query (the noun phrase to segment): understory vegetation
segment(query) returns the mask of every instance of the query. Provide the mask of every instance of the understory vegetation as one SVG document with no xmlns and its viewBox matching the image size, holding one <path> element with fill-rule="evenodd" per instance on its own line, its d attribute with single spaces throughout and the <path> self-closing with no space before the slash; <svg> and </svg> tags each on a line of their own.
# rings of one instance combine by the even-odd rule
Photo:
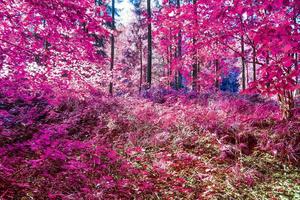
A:
<svg viewBox="0 0 300 200">
<path fill-rule="evenodd" d="M 222 93 L 192 93 L 188 94 L 156 88 L 144 93 L 144 97 L 112 98 L 95 91 L 90 96 L 82 97 L 72 95 L 72 91 L 66 96 L 61 95 L 53 88 L 46 90 L 42 89 L 33 91 L 24 87 L 26 82 L 18 84 L 7 80 L 1 82 L 2 88 L 0 102 L 1 137 L 0 148 L 0 193 L 2 199 L 296 199 L 300 199 L 299 145 L 300 141 L 299 130 L 299 117 L 292 121 L 282 121 L 277 103 L 271 100 L 266 100 L 254 95 L 238 95 Z"/>
</svg>

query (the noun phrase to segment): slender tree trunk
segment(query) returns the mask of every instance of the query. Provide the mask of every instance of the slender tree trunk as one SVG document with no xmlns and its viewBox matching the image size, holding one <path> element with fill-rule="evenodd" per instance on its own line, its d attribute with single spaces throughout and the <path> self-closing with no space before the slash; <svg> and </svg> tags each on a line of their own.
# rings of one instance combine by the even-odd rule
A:
<svg viewBox="0 0 300 200">
<path fill-rule="evenodd" d="M 139 45 L 140 53 L 139 51 L 140 55 L 140 81 L 139 88 L 139 92 L 140 94 L 142 89 L 143 75 L 143 53 L 142 40 L 140 36 L 139 38 Z"/>
<path fill-rule="evenodd" d="M 152 34 L 151 19 L 151 7 L 150 0 L 147 0 L 147 8 L 148 22 L 148 46 L 147 67 L 147 81 L 149 89 L 151 87 L 152 79 Z"/>
<path fill-rule="evenodd" d="M 197 83 L 198 73 L 197 58 L 197 54 L 195 44 L 196 46 L 196 38 L 194 35 L 193 38 L 194 56 L 193 70 L 192 75 L 193 79 L 192 88 L 194 91 L 197 91 Z M 196 17 L 197 13 L 197 9 L 196 4 L 197 0 L 193 0 L 194 10 L 194 14 Z M 197 23 L 197 19 L 195 19 L 195 26 Z"/>
<path fill-rule="evenodd" d="M 242 34 L 241 39 L 241 44 L 242 58 L 241 56 L 242 62 L 242 89 L 245 90 L 246 88 L 245 73 L 245 54 L 244 41 L 244 37 Z"/>
<path fill-rule="evenodd" d="M 198 72 L 197 59 L 195 54 L 194 57 L 193 69 L 192 74 L 193 78 L 192 89 L 195 91 L 197 91 L 197 86 Z M 193 38 L 193 43 L 195 43 L 195 41 Z"/>
<path fill-rule="evenodd" d="M 218 88 L 219 88 L 219 62 L 216 58 L 215 63 L 215 77 L 216 75 L 215 82 L 215 87 Z"/>
<path fill-rule="evenodd" d="M 196 61 L 197 67 L 197 74 L 199 74 L 201 70 L 201 67 L 203 64 L 200 59 L 199 61 L 197 57 L 197 61 L 196 59 L 197 63 Z M 196 55 L 198 55 L 198 50 L 196 50 Z"/>
<path fill-rule="evenodd" d="M 253 81 L 256 81 L 256 49 L 254 44 L 253 46 L 253 59 L 252 57 L 253 63 Z"/>
<path fill-rule="evenodd" d="M 247 63 L 245 63 L 246 71 L 246 85 L 248 85 L 249 81 L 249 68 Z"/>
<path fill-rule="evenodd" d="M 172 48 L 171 44 L 168 48 L 168 65 L 169 63 L 168 67 L 168 71 L 169 69 L 168 74 L 168 84 L 170 87 L 171 89 L 172 85 L 171 77 L 172 75 L 172 67 L 171 69 L 172 65 L 171 67 L 172 61 Z M 171 27 L 169 30 L 169 40 L 171 40 Z"/>
<path fill-rule="evenodd" d="M 182 36 L 181 29 L 180 29 L 178 34 L 178 38 L 177 53 L 177 58 L 181 60 L 182 54 Z M 180 67 L 177 72 L 176 81 L 176 89 L 181 89 L 182 87 L 182 75 L 180 71 Z M 180 8 L 180 0 L 177 0 L 177 8 Z"/>
<path fill-rule="evenodd" d="M 295 70 L 297 71 L 299 66 L 298 65 L 298 55 L 296 52 L 294 55 L 295 62 L 294 66 L 295 64 Z M 295 79 L 296 83 L 297 85 L 299 83 L 298 76 L 296 76 L 296 81 Z"/>
<path fill-rule="evenodd" d="M 270 56 L 269 51 L 267 51 L 266 64 L 269 65 L 270 61 Z M 268 81 L 266 85 L 267 87 L 268 89 L 270 87 L 270 83 Z M 269 77 L 269 73 L 267 71 L 267 77 Z"/>
<path fill-rule="evenodd" d="M 204 65 L 202 61 L 200 60 L 198 60 L 198 57 L 196 61 L 198 62 L 196 63 L 197 69 L 197 82 L 198 80 L 198 74 L 199 74 L 201 70 L 201 66 L 203 66 Z M 197 85 L 197 91 L 201 90 L 200 89 L 200 85 L 198 83 Z M 198 56 L 198 50 L 196 50 L 197 54 Z"/>
<path fill-rule="evenodd" d="M 111 35 L 111 60 L 110 67 L 111 77 L 112 75 L 109 86 L 109 91 L 110 95 L 113 95 L 113 81 L 112 83 L 113 75 L 114 62 L 115 48 L 115 39 L 113 34 L 114 34 L 113 32 Z M 115 28 L 115 0 L 112 0 L 112 31 L 114 32 Z"/>
<path fill-rule="evenodd" d="M 168 66 L 168 71 L 167 73 L 168 77 L 168 86 L 171 87 L 171 80 L 170 82 L 171 78 L 171 47 L 168 47 L 168 53 L 167 51 L 168 55 L 168 60 L 167 58 Z"/>
<path fill-rule="evenodd" d="M 295 68 L 298 69 L 298 55 L 299 54 L 295 53 Z M 298 84 L 298 78 L 297 76 L 296 81 Z"/>
</svg>

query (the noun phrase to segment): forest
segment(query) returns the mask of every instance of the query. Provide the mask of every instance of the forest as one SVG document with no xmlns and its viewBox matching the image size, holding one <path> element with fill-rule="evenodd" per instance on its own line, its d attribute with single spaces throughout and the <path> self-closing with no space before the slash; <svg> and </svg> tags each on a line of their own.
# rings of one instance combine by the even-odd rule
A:
<svg viewBox="0 0 300 200">
<path fill-rule="evenodd" d="M 300 200 L 300 0 L 79 0 L 0 0 L 0 200 L 176 200 Z"/>
</svg>

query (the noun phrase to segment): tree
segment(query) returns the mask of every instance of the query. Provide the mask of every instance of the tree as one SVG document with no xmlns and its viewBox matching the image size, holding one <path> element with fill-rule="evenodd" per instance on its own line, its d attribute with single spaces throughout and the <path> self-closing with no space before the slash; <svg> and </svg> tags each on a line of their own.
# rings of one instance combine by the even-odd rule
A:
<svg viewBox="0 0 300 200">
<path fill-rule="evenodd" d="M 227 70 L 222 60 L 226 60 L 234 66 L 237 58 L 241 58 L 242 88 L 244 91 L 248 85 L 248 91 L 254 91 L 263 95 L 277 95 L 282 111 L 284 118 L 291 118 L 294 106 L 293 99 L 293 93 L 299 86 L 296 81 L 299 74 L 297 56 L 291 56 L 299 54 L 299 23 L 294 19 L 299 19 L 299 4 L 295 1 L 266 1 L 262 2 L 249 0 L 235 1 L 232 2 L 211 0 L 209 1 L 199 0 L 190 4 L 185 5 L 180 8 L 172 6 L 164 6 L 162 10 L 154 16 L 157 29 L 154 34 L 161 40 L 159 43 L 162 55 L 166 55 L 168 47 L 176 46 L 176 36 L 181 30 L 181 36 L 184 40 L 181 45 L 183 49 L 182 56 L 184 58 L 182 62 L 174 61 L 170 64 L 172 69 L 185 65 L 189 68 L 192 75 L 192 88 L 195 88 L 196 78 L 198 83 L 202 86 L 208 83 L 208 77 L 214 77 L 212 85 L 218 85 L 219 75 L 222 70 Z M 249 79 L 248 72 L 247 63 L 252 63 L 252 81 L 248 84 Z M 196 70 L 195 60 L 199 60 L 203 66 L 200 73 Z M 171 35 L 168 39 L 164 36 L 168 35 L 171 29 Z M 185 78 L 189 79 L 189 73 L 185 73 Z M 175 13 L 184 13 L 179 15 Z M 197 7 L 196 12 L 194 7 Z M 199 24 L 197 28 L 194 27 Z"/>
<path fill-rule="evenodd" d="M 0 30 L 0 51 L 3 56 L 3 62 L 10 72 L 17 73 L 22 77 L 30 78 L 33 81 L 54 79 L 56 83 L 70 79 L 79 80 L 83 80 L 82 71 L 92 76 L 105 62 L 105 56 L 98 52 L 102 49 L 94 43 L 100 42 L 99 38 L 104 38 L 108 36 L 108 32 L 104 25 L 110 18 L 107 14 L 104 6 L 95 5 L 95 1 L 89 0 L 81 1 L 80 5 L 71 1 L 63 1 L 59 0 L 49 1 L 38 1 L 34 0 L 26 1 L 1 1 L 0 16 L 0 26 L 4 28 Z M 88 65 L 97 66 L 96 68 L 88 67 Z"/>
<path fill-rule="evenodd" d="M 246 66 L 244 65 L 246 65 L 245 61 L 246 63 L 245 58 L 245 48 L 244 37 L 242 34 L 241 39 L 241 51 L 242 57 L 241 55 L 242 63 L 242 89 L 245 90 L 246 88 Z"/>
<path fill-rule="evenodd" d="M 144 47 L 143 42 L 145 39 L 145 34 L 143 30 L 144 29 L 145 21 L 145 20 L 142 14 L 142 8 L 143 10 L 141 3 L 143 2 L 140 0 L 132 0 L 131 2 L 134 6 L 134 12 L 136 15 L 136 22 L 135 22 L 132 24 L 131 25 L 132 33 L 130 41 L 130 43 L 135 43 L 136 51 L 137 49 L 136 54 L 140 56 L 138 56 L 139 62 L 139 83 L 138 85 L 139 89 L 139 93 L 141 93 L 143 84 L 144 82 L 144 77 L 147 77 L 144 74 L 143 60 L 144 56 Z"/>
<path fill-rule="evenodd" d="M 115 52 L 115 40 L 114 36 L 115 24 L 115 0 L 112 0 L 112 20 L 111 25 L 112 23 L 111 27 L 112 31 L 110 38 L 111 36 L 111 56 L 110 60 L 111 58 L 110 67 L 111 79 L 109 86 L 109 91 L 110 95 L 113 95 L 113 84 L 112 80 L 113 76 L 114 60 Z"/>
<path fill-rule="evenodd" d="M 148 87 L 151 87 L 152 79 L 152 29 L 151 8 L 151 0 L 147 0 L 147 8 L 148 26 L 148 34 L 147 38 L 148 44 L 147 63 L 147 79 Z"/>
<path fill-rule="evenodd" d="M 194 34 L 193 39 L 193 49 L 194 53 L 193 58 L 193 69 L 192 74 L 193 80 L 192 87 L 194 91 L 197 91 L 197 86 L 198 70 L 197 55 L 197 51 L 195 47 L 196 43 L 196 37 Z M 193 0 L 193 6 L 194 16 L 198 16 L 197 15 L 197 3 L 196 5 L 197 0 Z M 197 28 L 197 26 L 198 22 L 196 17 L 195 17 L 194 22 Z"/>
</svg>

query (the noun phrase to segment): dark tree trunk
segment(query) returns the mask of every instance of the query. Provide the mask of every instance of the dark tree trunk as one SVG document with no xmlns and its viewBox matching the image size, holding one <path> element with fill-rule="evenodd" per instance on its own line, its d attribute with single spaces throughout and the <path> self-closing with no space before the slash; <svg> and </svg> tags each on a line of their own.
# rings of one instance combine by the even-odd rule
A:
<svg viewBox="0 0 300 200">
<path fill-rule="evenodd" d="M 110 78 L 113 78 L 114 59 L 115 49 L 115 42 L 113 32 L 111 35 L 111 57 L 110 70 L 112 77 Z M 115 0 L 112 0 L 112 29 L 114 32 L 115 28 Z M 109 86 L 109 91 L 110 95 L 113 95 L 113 83 L 111 79 Z"/>
<path fill-rule="evenodd" d="M 167 71 L 168 79 L 168 86 L 172 87 L 171 86 L 171 80 L 170 82 L 171 76 L 171 64 L 172 56 L 171 51 L 171 47 L 172 46 L 168 47 L 168 53 L 167 51 L 168 55 L 168 60 L 167 58 L 168 66 L 168 73 Z"/>
<path fill-rule="evenodd" d="M 256 49 L 254 44 L 253 46 L 253 55 L 252 59 L 253 61 L 253 81 L 256 81 Z"/>
<path fill-rule="evenodd" d="M 197 51 L 195 46 L 196 44 L 196 38 L 197 37 L 193 36 L 193 42 L 194 50 L 193 54 L 194 52 L 194 57 L 193 70 L 192 75 L 193 79 L 192 88 L 194 91 L 197 91 L 197 85 L 198 73 L 197 56 Z M 196 4 L 197 0 L 193 0 L 194 10 L 194 14 L 197 15 L 197 9 Z M 197 21 L 196 18 L 194 23 L 197 24 Z"/>
<path fill-rule="evenodd" d="M 168 58 L 169 59 L 168 62 L 169 65 L 168 68 L 169 66 L 168 70 L 169 68 L 168 75 L 168 84 L 171 88 L 172 86 L 172 79 L 171 81 L 172 73 L 172 65 L 171 67 L 172 63 L 172 58 L 173 60 L 172 53 L 173 53 L 172 50 L 172 45 L 170 45 L 168 49 L 168 55 L 169 53 Z M 169 32 L 169 38 L 171 41 L 172 34 L 171 36 L 171 31 L 172 31 L 170 27 Z"/>
<path fill-rule="evenodd" d="M 140 57 L 140 79 L 139 90 L 140 94 L 142 89 L 143 75 L 143 53 L 142 40 L 140 36 L 139 41 L 139 45 L 140 53 L 139 51 Z"/>
<path fill-rule="evenodd" d="M 147 0 L 147 13 L 149 22 L 148 23 L 148 47 L 147 64 L 147 81 L 149 89 L 151 87 L 152 79 L 152 29 L 150 19 L 151 21 L 151 7 L 150 0 Z"/>
<path fill-rule="evenodd" d="M 215 62 L 215 77 L 216 75 L 215 82 L 215 87 L 218 88 L 219 88 L 220 84 L 219 86 L 219 60 L 216 59 Z"/>
<path fill-rule="evenodd" d="M 179 59 L 181 59 L 182 55 L 182 35 L 181 30 L 180 28 L 178 35 L 178 42 L 176 56 Z M 175 78 L 176 89 L 181 89 L 182 87 L 182 75 L 180 71 L 180 67 L 177 72 L 177 74 Z M 177 0 L 177 8 L 180 8 L 180 0 Z"/>
<path fill-rule="evenodd" d="M 298 70 L 299 66 L 298 65 L 298 55 L 299 54 L 295 53 L 295 70 Z M 299 85 L 299 76 L 296 76 L 296 81 L 295 79 L 297 85 L 298 83 Z M 300 94 L 300 90 L 298 90 L 300 89 L 296 90 L 296 95 Z"/>
<path fill-rule="evenodd" d="M 245 63 L 246 71 L 246 85 L 248 85 L 249 81 L 249 67 L 247 63 Z"/>
<path fill-rule="evenodd" d="M 267 51 L 266 63 L 268 66 L 270 62 L 270 58 L 269 51 Z M 266 85 L 267 87 L 268 89 L 270 87 L 270 83 L 268 81 Z M 269 77 L 269 75 L 267 72 L 267 77 Z"/>
<path fill-rule="evenodd" d="M 246 82 L 245 78 L 246 80 L 245 71 L 245 54 L 244 41 L 244 37 L 242 34 L 241 39 L 241 44 L 242 58 L 241 56 L 242 62 L 242 89 L 245 90 L 246 88 Z"/>
<path fill-rule="evenodd" d="M 192 89 L 195 91 L 197 91 L 197 86 L 198 72 L 197 59 L 195 54 L 194 57 L 193 69 L 192 74 L 193 78 Z M 192 41 L 195 42 L 195 40 Z"/>
<path fill-rule="evenodd" d="M 299 54 L 295 53 L 295 69 L 298 70 L 298 55 Z M 296 84 L 298 84 L 299 83 L 298 76 L 296 76 Z"/>
</svg>

